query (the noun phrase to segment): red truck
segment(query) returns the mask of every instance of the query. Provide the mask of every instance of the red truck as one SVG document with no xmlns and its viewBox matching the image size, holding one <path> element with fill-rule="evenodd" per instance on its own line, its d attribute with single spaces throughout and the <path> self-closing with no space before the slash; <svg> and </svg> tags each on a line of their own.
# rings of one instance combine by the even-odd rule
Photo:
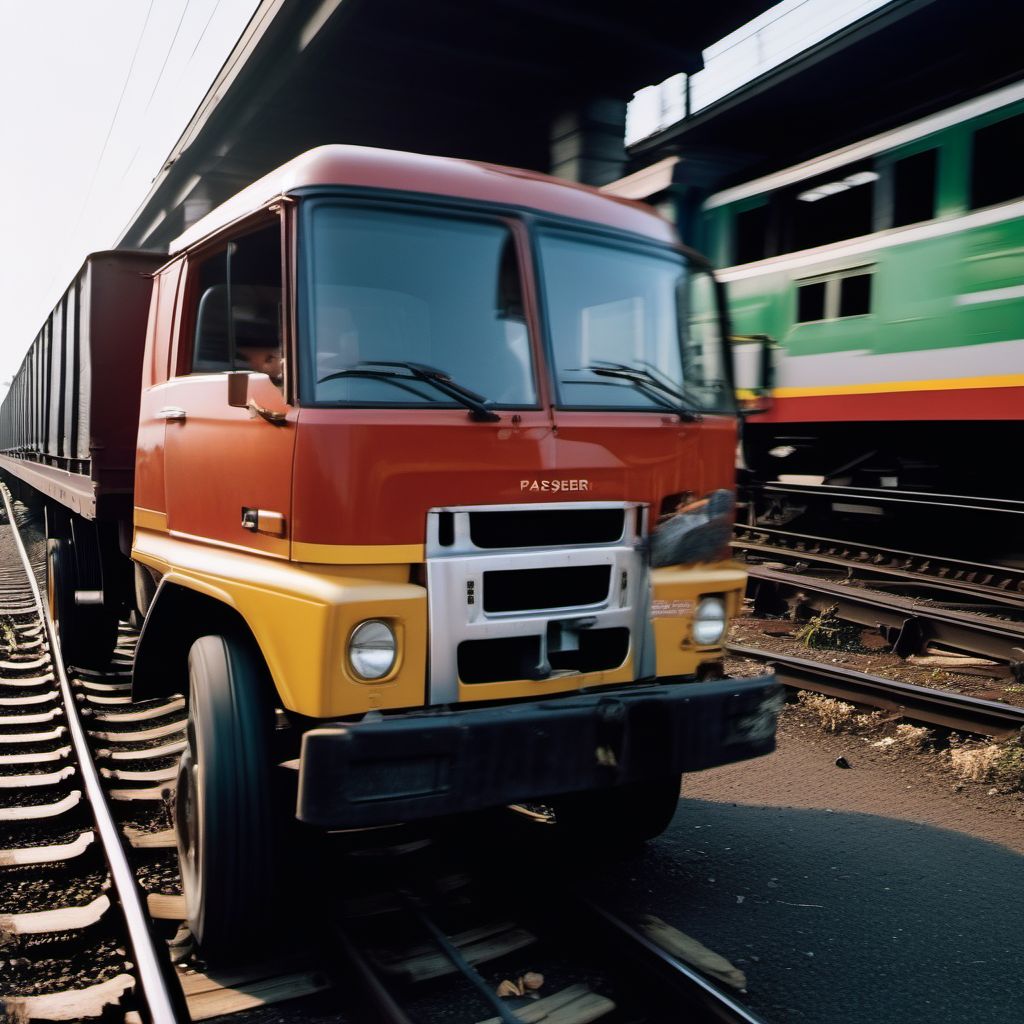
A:
<svg viewBox="0 0 1024 1024">
<path fill-rule="evenodd" d="M 664 830 L 676 805 L 681 773 L 772 751 L 779 694 L 772 678 L 724 679 L 721 653 L 728 618 L 739 610 L 746 576 L 728 557 L 737 427 L 724 308 L 711 271 L 651 209 L 531 172 L 408 154 L 332 145 L 308 152 L 249 187 L 187 230 L 165 255 L 102 252 L 91 257 L 35 341 L 0 411 L 0 472 L 23 500 L 45 508 L 50 604 L 67 661 L 98 669 L 109 659 L 119 618 L 142 625 L 133 675 L 134 700 L 186 693 L 190 728 L 178 775 L 175 818 L 190 926 L 210 957 L 226 954 L 257 927 L 264 892 L 283 884 L 273 792 L 278 774 L 294 779 L 297 819 L 317 828 L 360 828 L 534 800 L 553 808 L 558 829 L 584 839 L 644 840 Z"/>
</svg>

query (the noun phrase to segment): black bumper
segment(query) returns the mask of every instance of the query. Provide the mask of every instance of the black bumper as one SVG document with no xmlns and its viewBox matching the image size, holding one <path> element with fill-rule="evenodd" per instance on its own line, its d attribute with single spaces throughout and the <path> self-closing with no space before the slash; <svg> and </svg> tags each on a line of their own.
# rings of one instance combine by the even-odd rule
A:
<svg viewBox="0 0 1024 1024">
<path fill-rule="evenodd" d="M 711 767 L 769 753 L 774 749 L 776 714 L 782 702 L 780 688 L 771 675 L 757 678 L 694 683 L 635 684 L 589 694 L 558 696 L 541 701 L 438 712 L 419 712 L 312 729 L 303 735 L 296 817 L 313 825 L 340 828 L 377 825 L 433 817 L 627 783 Z"/>
</svg>

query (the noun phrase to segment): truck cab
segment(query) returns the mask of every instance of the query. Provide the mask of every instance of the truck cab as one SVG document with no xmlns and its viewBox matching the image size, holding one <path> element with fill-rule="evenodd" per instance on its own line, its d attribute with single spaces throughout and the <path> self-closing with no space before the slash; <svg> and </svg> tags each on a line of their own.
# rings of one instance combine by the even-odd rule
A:
<svg viewBox="0 0 1024 1024">
<path fill-rule="evenodd" d="M 641 841 L 662 831 L 676 807 L 681 772 L 765 754 L 773 748 L 777 690 L 772 678 L 726 679 L 722 669 L 724 630 L 742 600 L 746 574 L 729 559 L 736 422 L 724 311 L 710 268 L 651 209 L 538 174 L 442 158 L 330 145 L 304 154 L 256 183 L 185 231 L 155 274 L 142 370 L 131 550 L 142 629 L 133 674 L 135 700 L 186 692 L 190 729 L 178 776 L 175 817 L 190 926 L 210 957 L 236 949 L 239 934 L 258 934 L 259 892 L 281 883 L 273 777 L 283 771 L 294 780 L 294 815 L 308 827 L 360 828 L 542 800 L 566 832 Z"/>
</svg>

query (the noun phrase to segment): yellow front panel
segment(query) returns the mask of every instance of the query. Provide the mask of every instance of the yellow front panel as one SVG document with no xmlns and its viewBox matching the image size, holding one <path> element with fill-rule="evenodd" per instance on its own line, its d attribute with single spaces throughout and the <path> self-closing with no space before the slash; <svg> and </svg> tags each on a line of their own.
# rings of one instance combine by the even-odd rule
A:
<svg viewBox="0 0 1024 1024">
<path fill-rule="evenodd" d="M 340 566 L 300 565 L 194 542 L 163 533 L 136 528 L 133 557 L 163 573 L 169 581 L 211 596 L 237 610 L 251 628 L 270 670 L 284 707 L 312 718 L 358 714 L 374 708 L 400 708 L 420 706 L 424 702 L 427 620 L 426 590 L 408 582 L 408 566 Z M 400 646 L 399 660 L 387 678 L 371 682 L 360 681 L 349 672 L 345 650 L 348 637 L 356 624 L 371 617 L 394 622 Z"/>
<path fill-rule="evenodd" d="M 730 561 L 686 567 L 666 567 L 652 570 L 652 616 L 655 638 L 657 674 L 661 676 L 692 675 L 702 662 L 721 659 L 722 645 L 699 647 L 694 644 L 691 631 L 693 614 L 700 597 L 717 594 L 724 597 L 727 614 L 731 618 L 739 612 L 746 581 L 746 572 Z"/>
<path fill-rule="evenodd" d="M 217 599 L 237 610 L 249 625 L 263 653 L 285 708 L 310 717 L 331 717 L 361 714 L 370 709 L 413 708 L 424 704 L 427 666 L 427 599 L 425 587 L 409 582 L 409 565 L 355 565 L 295 564 L 233 549 L 217 547 L 138 525 L 132 557 L 155 569 L 169 581 Z M 738 612 L 747 575 L 733 563 L 652 570 L 652 612 L 657 676 L 693 675 L 702 662 L 721 658 L 722 646 L 696 647 L 691 638 L 692 614 L 701 595 L 722 594 L 730 617 Z M 558 675 L 544 681 L 523 680 L 459 686 L 459 701 L 503 700 L 542 697 L 586 687 L 630 682 L 635 677 L 633 650 L 619 669 L 578 675 Z M 349 671 L 346 653 L 347 639 L 357 623 L 372 618 L 386 619 L 396 630 L 400 656 L 390 675 L 381 680 L 365 683 Z"/>
</svg>

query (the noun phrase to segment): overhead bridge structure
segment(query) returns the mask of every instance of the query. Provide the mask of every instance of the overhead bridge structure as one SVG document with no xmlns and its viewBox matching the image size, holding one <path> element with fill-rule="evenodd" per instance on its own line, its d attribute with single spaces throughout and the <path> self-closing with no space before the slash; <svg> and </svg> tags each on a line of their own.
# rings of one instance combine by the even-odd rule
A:
<svg viewBox="0 0 1024 1024">
<path fill-rule="evenodd" d="M 337 142 L 453 156 L 529 168 L 592 184 L 608 183 L 622 175 L 626 160 L 623 142 L 626 102 L 636 90 L 676 73 L 700 70 L 702 49 L 770 7 L 770 0 L 743 0 L 728 4 L 668 4 L 660 0 L 636 0 L 628 5 L 604 0 L 263 0 L 119 242 L 119 247 L 161 249 L 184 228 L 257 177 L 313 146 Z"/>
</svg>

